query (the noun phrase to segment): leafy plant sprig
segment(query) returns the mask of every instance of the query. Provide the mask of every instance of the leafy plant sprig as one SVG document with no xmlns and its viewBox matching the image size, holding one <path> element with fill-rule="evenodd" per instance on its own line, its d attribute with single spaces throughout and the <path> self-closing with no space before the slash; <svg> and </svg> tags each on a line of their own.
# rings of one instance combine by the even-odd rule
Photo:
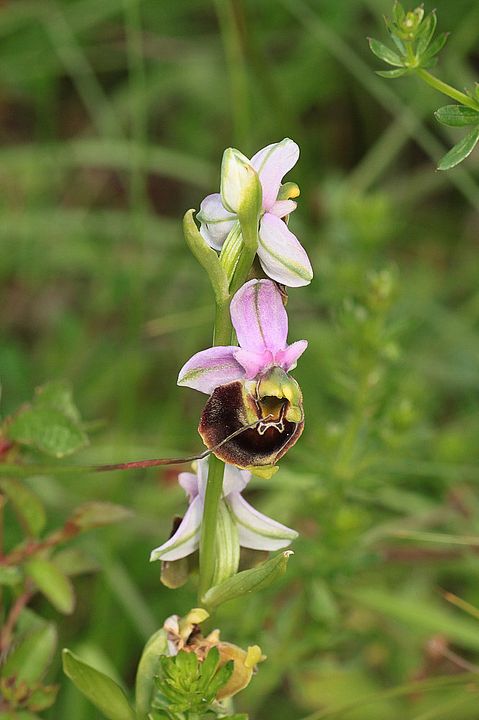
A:
<svg viewBox="0 0 479 720">
<path fill-rule="evenodd" d="M 395 69 L 376 72 L 382 77 L 392 79 L 414 74 L 436 90 L 455 100 L 459 104 L 443 106 L 434 113 L 439 122 L 450 127 L 471 127 L 469 133 L 456 144 L 438 163 L 438 170 L 449 170 L 457 165 L 470 155 L 479 140 L 479 84 L 464 93 L 431 74 L 428 70 L 437 64 L 438 56 L 448 38 L 448 33 L 442 32 L 435 37 L 437 18 L 435 10 L 426 15 L 422 5 L 406 12 L 400 2 L 394 2 L 392 18 L 385 18 L 386 27 L 395 45 L 394 51 L 379 41 L 372 38 L 368 39 L 370 48 L 374 55 Z"/>
</svg>

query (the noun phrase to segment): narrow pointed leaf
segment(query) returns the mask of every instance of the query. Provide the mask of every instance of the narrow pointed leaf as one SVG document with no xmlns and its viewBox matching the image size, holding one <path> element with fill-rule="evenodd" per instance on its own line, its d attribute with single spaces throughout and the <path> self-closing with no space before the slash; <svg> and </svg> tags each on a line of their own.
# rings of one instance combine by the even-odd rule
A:
<svg viewBox="0 0 479 720">
<path fill-rule="evenodd" d="M 421 61 L 421 65 L 424 66 L 424 62 L 428 61 L 440 52 L 444 46 L 447 41 L 449 34 L 447 33 L 441 33 L 430 45 L 427 49 L 422 56 Z"/>
<path fill-rule="evenodd" d="M 194 210 L 190 210 L 184 215 L 183 222 L 183 230 L 186 241 L 191 251 L 200 264 L 206 271 L 209 277 L 217 302 L 223 301 L 228 297 L 229 289 L 226 273 L 220 262 L 217 252 L 210 247 L 199 231 L 193 218 Z"/>
<path fill-rule="evenodd" d="M 372 38 L 368 38 L 369 46 L 374 55 L 388 64 L 398 67 L 402 67 L 403 63 L 399 55 L 390 49 L 382 43 Z"/>
<path fill-rule="evenodd" d="M 37 536 L 43 529 L 45 525 L 46 519 L 45 511 L 42 503 L 36 494 L 27 486 L 21 481 L 13 478 L 2 478 L 0 481 L 0 489 L 7 497 L 10 501 L 19 519 L 27 534 Z"/>
<path fill-rule="evenodd" d="M 441 160 L 438 165 L 438 170 L 447 170 L 453 168 L 469 156 L 479 140 L 479 126 L 477 126 L 448 152 Z"/>
<path fill-rule="evenodd" d="M 1 677 L 15 676 L 18 680 L 32 683 L 40 681 L 48 670 L 56 649 L 57 639 L 57 632 L 55 626 L 51 623 L 43 625 L 29 633 L 20 640 L 13 651 L 9 654 L 1 670 Z"/>
<path fill-rule="evenodd" d="M 144 649 L 138 666 L 136 680 L 135 692 L 136 710 L 140 720 L 146 719 L 150 710 L 155 678 L 158 674 L 160 663 L 160 657 L 166 654 L 168 650 L 167 639 L 165 631 L 162 628 L 153 635 L 149 639 Z"/>
<path fill-rule="evenodd" d="M 224 582 L 209 589 L 203 599 L 204 604 L 209 608 L 213 608 L 218 606 L 227 601 L 255 591 L 258 591 L 269 586 L 277 579 L 283 575 L 286 569 L 289 557 L 293 551 L 285 551 L 266 562 L 260 566 L 252 569 L 243 571 L 230 578 Z"/>
<path fill-rule="evenodd" d="M 83 530 L 105 526 L 129 519 L 132 515 L 132 511 L 125 507 L 107 502 L 98 502 L 92 501 L 80 505 L 69 519 L 68 522 Z"/>
<path fill-rule="evenodd" d="M 428 47 L 431 41 L 435 31 L 437 23 L 437 17 L 434 11 L 425 18 L 421 24 L 419 31 L 417 35 L 418 41 L 416 48 L 417 55 L 422 56 Z"/>
<path fill-rule="evenodd" d="M 477 111 L 468 107 L 460 105 L 448 105 L 440 108 L 434 113 L 435 116 L 438 121 L 447 126 L 454 127 L 461 127 L 471 125 L 479 125 L 479 107 Z"/>
<path fill-rule="evenodd" d="M 407 69 L 400 68 L 402 69 L 400 69 L 388 71 L 375 71 L 375 74 L 384 78 L 391 79 L 400 77 L 404 75 L 409 72 Z"/>
<path fill-rule="evenodd" d="M 108 720 L 135 720 L 135 715 L 123 691 L 111 678 L 88 665 L 66 648 L 63 652 L 63 670 L 77 688 L 81 692 L 99 709 Z"/>
<path fill-rule="evenodd" d="M 32 578 L 40 591 L 52 604 L 58 611 L 64 614 L 69 614 L 73 612 L 75 601 L 74 591 L 70 580 L 55 564 L 42 558 L 34 558 L 25 565 L 25 571 L 28 576 Z"/>
</svg>

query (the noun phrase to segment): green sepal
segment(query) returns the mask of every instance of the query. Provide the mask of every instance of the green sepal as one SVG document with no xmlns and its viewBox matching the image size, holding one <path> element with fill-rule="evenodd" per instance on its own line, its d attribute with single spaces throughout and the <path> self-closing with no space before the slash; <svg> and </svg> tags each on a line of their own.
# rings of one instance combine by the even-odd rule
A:
<svg viewBox="0 0 479 720">
<path fill-rule="evenodd" d="M 123 690 L 108 676 L 85 663 L 68 649 L 64 649 L 62 655 L 64 672 L 82 694 L 90 700 L 103 714 L 109 720 L 136 720 L 134 711 L 131 707 Z"/>
<path fill-rule="evenodd" d="M 69 578 L 51 561 L 41 558 L 34 558 L 25 564 L 25 572 L 29 577 L 33 579 L 38 589 L 52 604 L 58 611 L 64 614 L 72 614 L 75 604 L 75 597 L 73 587 Z"/>
<path fill-rule="evenodd" d="M 434 114 L 437 120 L 444 125 L 452 127 L 461 127 L 479 124 L 479 107 L 477 111 L 471 108 L 461 105 L 447 105 L 438 109 Z"/>
<path fill-rule="evenodd" d="M 388 64 L 401 68 L 405 65 L 404 64 L 399 55 L 390 49 L 385 45 L 379 41 L 372 38 L 368 38 L 369 46 L 374 55 Z"/>
<path fill-rule="evenodd" d="M 26 485 L 22 481 L 12 478 L 2 478 L 0 481 L 0 490 L 4 493 L 11 503 L 16 514 L 25 531 L 29 535 L 38 536 L 44 528 L 46 521 L 46 516 L 44 506 L 36 494 Z"/>
<path fill-rule="evenodd" d="M 185 239 L 191 251 L 200 264 L 205 270 L 209 277 L 217 303 L 223 303 L 228 297 L 228 279 L 225 270 L 220 262 L 217 252 L 210 247 L 199 231 L 193 217 L 195 211 L 191 209 L 185 213 L 183 220 L 183 230 Z"/>
<path fill-rule="evenodd" d="M 471 154 L 479 139 L 479 124 L 448 152 L 440 161 L 437 170 L 448 170 L 456 166 Z"/>
<path fill-rule="evenodd" d="M 146 644 L 139 662 L 137 670 L 135 690 L 136 709 L 139 720 L 143 720 L 148 717 L 151 706 L 155 678 L 158 674 L 160 663 L 160 656 L 167 653 L 168 649 L 167 639 L 165 630 L 161 629 L 152 635 Z"/>
<path fill-rule="evenodd" d="M 240 572 L 222 583 L 211 588 L 207 591 L 202 599 L 202 601 L 207 608 L 214 608 L 228 601 L 249 593 L 263 589 L 267 587 L 284 574 L 289 558 L 294 553 L 291 551 L 286 551 L 277 555 L 258 567 Z"/>
<path fill-rule="evenodd" d="M 421 58 L 421 65 L 424 66 L 424 63 L 431 59 L 441 51 L 448 39 L 449 33 L 444 32 L 437 36 L 437 38 L 430 44 L 428 48 L 424 53 Z"/>
<path fill-rule="evenodd" d="M 416 53 L 420 58 L 427 49 L 431 41 L 435 31 L 437 23 L 437 17 L 434 10 L 421 22 L 416 38 L 417 40 Z"/>
</svg>

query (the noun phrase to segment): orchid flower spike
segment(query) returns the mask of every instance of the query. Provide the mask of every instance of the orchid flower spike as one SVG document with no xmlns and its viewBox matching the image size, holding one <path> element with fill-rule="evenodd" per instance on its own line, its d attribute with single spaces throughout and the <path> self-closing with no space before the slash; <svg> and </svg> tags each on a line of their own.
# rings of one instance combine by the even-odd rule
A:
<svg viewBox="0 0 479 720">
<path fill-rule="evenodd" d="M 242 468 L 272 467 L 298 439 L 303 429 L 304 421 L 301 391 L 296 381 L 288 375 L 308 345 L 307 340 L 301 340 L 287 345 L 288 321 L 281 294 L 276 284 L 269 280 L 250 280 L 234 295 L 230 308 L 231 318 L 240 346 L 217 346 L 197 353 L 184 365 L 179 374 L 178 383 L 211 395 L 203 411 L 198 431 L 209 449 L 213 448 L 234 432 L 257 421 L 257 426 L 246 429 L 213 452 L 222 460 Z"/>
<path fill-rule="evenodd" d="M 236 572 L 239 559 L 239 546 L 257 550 L 277 550 L 287 546 L 298 536 L 297 532 L 257 511 L 242 496 L 242 492 L 251 478 L 251 473 L 226 464 L 225 469 L 222 496 L 220 500 L 218 530 L 221 534 L 221 526 L 226 520 L 236 540 L 235 561 L 236 568 L 229 568 L 229 574 Z M 166 542 L 152 551 L 150 560 L 175 561 L 190 555 L 198 549 L 208 473 L 208 459 L 198 460 L 196 473 L 184 472 L 179 474 L 178 481 L 188 496 L 189 507 L 180 525 L 172 537 Z"/>
<path fill-rule="evenodd" d="M 232 148 L 226 150 L 223 157 L 221 176 L 221 192 L 209 195 L 203 200 L 197 217 L 201 224 L 200 232 L 211 247 L 220 251 L 228 235 L 239 226 L 237 213 L 250 181 L 247 170 L 252 167 L 259 177 L 262 190 L 262 212 L 259 225 L 259 240 L 257 253 L 262 267 L 266 275 L 280 283 L 293 288 L 309 284 L 313 276 L 311 264 L 305 251 L 296 237 L 288 228 L 285 220 L 298 204 L 291 198 L 300 195 L 296 185 L 290 184 L 292 190 L 284 192 L 281 186 L 282 177 L 296 164 L 299 157 L 299 146 L 288 137 L 280 142 L 269 145 L 256 153 L 250 160 L 237 150 Z"/>
</svg>

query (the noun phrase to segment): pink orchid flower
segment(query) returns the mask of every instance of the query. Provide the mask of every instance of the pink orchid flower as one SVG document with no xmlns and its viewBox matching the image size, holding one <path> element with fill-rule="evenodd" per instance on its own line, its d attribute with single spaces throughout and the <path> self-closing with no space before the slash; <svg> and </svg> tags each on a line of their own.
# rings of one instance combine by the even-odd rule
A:
<svg viewBox="0 0 479 720">
<path fill-rule="evenodd" d="M 227 516 L 231 519 L 237 533 L 239 562 L 239 546 L 256 550 L 276 550 L 286 547 L 298 536 L 297 532 L 259 512 L 246 501 L 241 494 L 251 478 L 251 473 L 226 464 L 225 470 L 222 497 L 220 501 L 219 517 L 226 512 Z M 198 550 L 208 471 L 208 459 L 198 461 L 196 474 L 188 472 L 180 473 L 178 480 L 189 498 L 189 507 L 180 525 L 172 537 L 162 545 L 152 551 L 150 560 L 174 561 L 185 557 Z"/>
<path fill-rule="evenodd" d="M 304 423 L 301 391 L 295 380 L 288 375 L 307 346 L 307 340 L 301 340 L 287 345 L 288 321 L 281 294 L 276 284 L 269 280 L 250 280 L 234 295 L 230 309 L 232 321 L 240 346 L 217 346 L 198 352 L 184 365 L 179 374 L 178 383 L 211 395 L 203 411 L 199 431 L 208 448 L 214 448 L 234 432 L 244 427 L 244 431 L 222 445 L 215 453 L 220 459 L 239 467 L 271 466 L 295 443 L 302 431 Z"/>
<path fill-rule="evenodd" d="M 286 286 L 295 287 L 309 284 L 313 276 L 311 264 L 304 249 L 294 234 L 289 230 L 284 218 L 294 211 L 297 205 L 292 199 L 277 199 L 283 177 L 296 163 L 299 157 L 299 147 L 294 141 L 286 138 L 280 142 L 269 145 L 258 152 L 249 160 L 237 150 L 230 149 L 225 152 L 222 166 L 221 193 L 210 194 L 202 201 L 198 215 L 201 225 L 200 232 L 210 246 L 217 250 L 221 249 L 228 235 L 237 225 L 237 197 L 241 192 L 241 174 L 236 173 L 233 167 L 237 159 L 247 163 L 257 172 L 262 188 L 262 213 L 259 225 L 259 240 L 257 254 L 263 270 L 269 277 Z"/>
</svg>

